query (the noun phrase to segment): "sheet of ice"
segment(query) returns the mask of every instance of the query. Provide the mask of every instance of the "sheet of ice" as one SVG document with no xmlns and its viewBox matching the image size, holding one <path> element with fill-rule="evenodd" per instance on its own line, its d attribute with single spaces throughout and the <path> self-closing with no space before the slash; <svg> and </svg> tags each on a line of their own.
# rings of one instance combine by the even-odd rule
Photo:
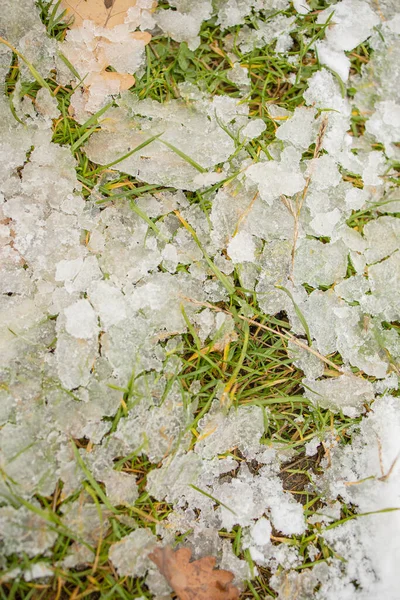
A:
<svg viewBox="0 0 400 600">
<path fill-rule="evenodd" d="M 353 417 L 361 413 L 364 404 L 374 399 L 374 392 L 373 385 L 367 380 L 345 374 L 334 378 L 318 380 L 313 380 L 307 379 L 303 380 L 303 384 L 305 391 L 305 396 L 311 400 L 317 406 L 321 406 L 329 409 L 335 412 L 341 410 L 345 414 Z"/>
<path fill-rule="evenodd" d="M 102 120 L 102 130 L 92 135 L 86 146 L 86 152 L 89 158 L 99 164 L 108 164 L 122 157 L 155 136 L 159 137 L 118 164 L 118 169 L 149 183 L 155 183 L 171 187 L 195 190 L 202 186 L 195 182 L 195 178 L 199 171 L 212 169 L 216 164 L 225 162 L 234 150 L 233 140 L 219 125 L 211 102 L 187 104 L 179 100 L 173 100 L 165 105 L 152 100 L 137 101 L 132 97 L 126 111 L 121 108 L 108 110 L 106 119 Z M 230 104 L 234 116 L 240 116 L 240 107 L 236 108 L 236 102 L 233 98 Z M 199 166 L 194 166 L 178 153 L 183 153 Z"/>
</svg>

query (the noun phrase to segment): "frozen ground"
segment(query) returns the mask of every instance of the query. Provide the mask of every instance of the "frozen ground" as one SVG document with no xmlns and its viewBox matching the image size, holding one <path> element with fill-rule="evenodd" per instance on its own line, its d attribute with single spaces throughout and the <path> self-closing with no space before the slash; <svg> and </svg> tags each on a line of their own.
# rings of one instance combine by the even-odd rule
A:
<svg viewBox="0 0 400 600">
<path fill-rule="evenodd" d="M 398 391 L 400 360 L 400 196 L 398 184 L 400 161 L 400 13 L 397 0 L 345 0 L 325 3 L 314 0 L 169 0 L 156 9 L 152 1 L 125 2 L 116 22 L 78 20 L 67 30 L 59 3 L 3 0 L 0 17 L 0 288 L 0 598 L 150 598 L 167 600 L 171 591 L 147 556 L 157 545 L 180 544 L 191 548 L 195 557 L 213 554 L 221 567 L 233 571 L 244 598 L 306 600 L 398 600 L 400 585 L 400 407 Z"/>
</svg>

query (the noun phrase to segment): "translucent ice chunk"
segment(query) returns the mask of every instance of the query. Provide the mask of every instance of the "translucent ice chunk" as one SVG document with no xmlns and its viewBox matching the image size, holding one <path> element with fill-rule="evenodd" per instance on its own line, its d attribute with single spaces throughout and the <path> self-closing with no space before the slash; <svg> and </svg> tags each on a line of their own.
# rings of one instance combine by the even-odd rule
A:
<svg viewBox="0 0 400 600">
<path fill-rule="evenodd" d="M 400 316 L 400 305 L 399 301 L 400 287 L 400 257 L 397 251 L 387 259 L 377 264 L 371 265 L 368 269 L 369 279 L 373 295 L 379 302 L 379 311 L 386 321 L 397 321 Z"/>
<path fill-rule="evenodd" d="M 31 557 L 45 552 L 51 548 L 57 538 L 57 533 L 50 528 L 47 521 L 42 517 L 24 507 L 16 509 L 11 506 L 0 507 L 0 526 L 2 542 L 2 550 L 5 555 L 20 553 L 24 553 Z"/>
<path fill-rule="evenodd" d="M 202 22 L 210 18 L 212 13 L 212 9 L 211 2 L 204 0 L 200 2 L 192 3 L 185 0 L 175 0 L 169 3 L 178 10 L 159 10 L 154 17 L 157 24 L 165 34 L 171 37 L 176 41 L 181 42 L 187 42 L 188 46 L 191 50 L 195 50 L 198 46 L 200 42 L 199 33 Z"/>
<path fill-rule="evenodd" d="M 211 101 L 203 102 L 191 102 L 189 106 L 178 100 L 172 100 L 164 104 L 151 100 L 138 101 L 133 98 L 128 103 L 129 113 L 118 109 L 108 110 L 107 119 L 102 121 L 102 130 L 92 135 L 86 147 L 86 151 L 91 160 L 99 164 L 107 164 L 127 154 L 136 147 L 161 133 L 160 139 L 156 139 L 144 148 L 119 163 L 118 168 L 123 171 L 150 183 L 158 183 L 166 186 L 193 190 L 198 189 L 203 184 L 194 184 L 194 179 L 202 169 L 208 169 L 219 163 L 224 162 L 234 152 L 234 144 L 232 138 L 219 126 Z M 186 159 L 181 157 L 180 151 L 200 166 L 196 168 Z M 233 119 L 240 109 L 235 101 L 233 105 Z M 136 116 L 131 119 L 130 114 Z"/>
<path fill-rule="evenodd" d="M 324 190 L 333 186 L 333 187 L 338 185 L 342 178 L 334 159 L 328 155 L 324 155 L 322 156 L 311 160 L 307 169 L 307 175 L 311 176 L 311 181 L 312 187 L 318 190 Z"/>
<path fill-rule="evenodd" d="M 241 407 L 236 410 L 232 408 L 226 417 L 216 404 L 215 404 L 212 410 L 199 421 L 198 428 L 200 437 L 195 447 L 195 451 L 201 456 L 209 459 L 223 453 L 233 446 L 237 446 L 244 455 L 247 456 L 254 452 L 264 431 L 264 425 L 262 412 L 260 408 L 255 406 Z"/>
<path fill-rule="evenodd" d="M 265 122 L 261 119 L 252 119 L 243 129 L 240 134 L 249 139 L 253 139 L 258 137 L 265 131 L 266 127 Z"/>
<path fill-rule="evenodd" d="M 190 490 L 190 485 L 196 484 L 201 471 L 201 466 L 202 462 L 200 457 L 192 452 L 165 459 L 161 468 L 153 470 L 148 474 L 147 481 L 147 488 L 149 493 L 157 499 L 161 500 L 165 499 L 171 502 L 177 502 L 185 496 Z"/>
<path fill-rule="evenodd" d="M 317 108 L 330 108 L 346 115 L 351 111 L 347 100 L 342 97 L 339 85 L 332 74 L 328 70 L 323 68 L 315 73 L 308 81 L 308 88 L 303 95 L 307 105 L 313 105 Z"/>
<path fill-rule="evenodd" d="M 375 263 L 392 254 L 400 248 L 400 219 L 388 216 L 383 216 L 377 219 L 369 221 L 364 227 L 363 232 L 366 242 L 366 248 L 364 253 L 368 263 Z"/>
<path fill-rule="evenodd" d="M 307 283 L 315 287 L 322 285 L 329 285 L 336 282 L 345 277 L 347 269 L 347 256 L 348 252 L 342 241 L 326 244 L 314 239 L 305 239 L 300 242 L 295 254 L 294 275 L 295 281 L 299 283 Z"/>
<path fill-rule="evenodd" d="M 348 80 L 350 68 L 350 60 L 345 54 L 343 50 L 339 50 L 334 48 L 329 44 L 324 41 L 318 41 L 315 45 L 318 53 L 318 57 L 321 64 L 326 66 L 330 69 L 338 74 L 341 79 L 345 82 Z"/>
<path fill-rule="evenodd" d="M 280 161 L 271 161 L 261 162 L 251 165 L 247 170 L 246 175 L 252 182 L 257 183 L 261 198 L 271 205 L 281 194 L 291 196 L 303 189 L 305 181 L 299 167 L 299 161 L 301 157 L 300 152 L 291 147 L 286 147 L 282 153 Z"/>
<path fill-rule="evenodd" d="M 139 577 L 144 575 L 152 563 L 147 557 L 149 553 L 153 550 L 157 543 L 157 537 L 148 529 L 138 528 L 120 541 L 111 545 L 109 552 L 109 558 L 120 576 Z"/>
<path fill-rule="evenodd" d="M 92 339 L 98 334 L 98 327 L 96 315 L 90 303 L 87 300 L 83 299 L 76 302 L 65 309 L 64 312 L 66 319 L 66 329 L 69 334 L 76 338 L 85 339 Z"/>
<path fill-rule="evenodd" d="M 370 117 L 366 123 L 366 130 L 378 140 L 387 146 L 388 151 L 391 143 L 397 142 L 400 138 L 400 105 L 392 101 L 388 100 L 389 101 L 376 102 L 374 114 Z"/>
<path fill-rule="evenodd" d="M 118 323 L 126 318 L 126 302 L 124 296 L 118 288 L 105 281 L 97 281 L 91 285 L 88 291 L 88 296 L 97 313 L 99 314 L 101 325 L 106 330 L 113 325 Z"/>
<path fill-rule="evenodd" d="M 321 24 L 325 23 L 331 14 L 334 13 L 329 25 L 325 32 L 325 36 L 331 47 L 340 50 L 351 50 L 364 41 L 372 32 L 373 28 L 380 23 L 379 16 L 372 11 L 367 2 L 360 0 L 344 0 L 322 11 L 318 16 L 317 22 Z"/>
<path fill-rule="evenodd" d="M 255 252 L 256 248 L 253 236 L 245 231 L 241 231 L 234 236 L 229 243 L 227 247 L 227 251 L 229 256 L 233 263 L 250 262 L 255 261 Z"/>
<path fill-rule="evenodd" d="M 372 384 L 368 380 L 350 375 L 340 375 L 339 377 L 315 381 L 307 379 L 303 381 L 305 388 L 305 396 L 310 399 L 313 403 L 336 412 L 340 410 L 345 414 L 353 417 L 361 413 L 365 402 L 369 402 L 374 399 L 374 389 Z"/>
<path fill-rule="evenodd" d="M 227 79 L 232 82 L 241 90 L 246 90 L 251 86 L 251 81 L 248 73 L 248 69 L 246 67 L 242 67 L 238 61 L 233 66 L 226 74 Z M 264 130 L 262 130 L 257 134 L 259 135 Z M 250 137 L 250 131 L 247 135 Z"/>
<path fill-rule="evenodd" d="M 360 301 L 363 297 L 370 289 L 370 285 L 367 279 L 360 275 L 356 275 L 347 279 L 346 279 L 335 286 L 335 291 L 338 296 L 344 299 L 349 302 Z"/>
<path fill-rule="evenodd" d="M 299 148 L 306 150 L 315 140 L 318 128 L 318 125 L 315 119 L 316 112 L 313 108 L 297 107 L 294 112 L 293 116 L 287 119 L 283 124 L 278 127 L 276 134 L 277 138 L 288 142 Z"/>
</svg>

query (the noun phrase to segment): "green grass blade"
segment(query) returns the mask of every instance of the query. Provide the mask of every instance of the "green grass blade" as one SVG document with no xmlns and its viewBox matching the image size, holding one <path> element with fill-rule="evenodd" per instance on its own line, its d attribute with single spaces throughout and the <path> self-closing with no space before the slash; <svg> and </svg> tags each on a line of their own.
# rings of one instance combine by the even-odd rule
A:
<svg viewBox="0 0 400 600">
<path fill-rule="evenodd" d="M 206 173 L 207 169 L 204 168 L 191 158 L 182 151 L 175 147 L 175 146 L 164 140 L 159 140 L 160 142 L 169 148 L 184 160 L 192 166 L 201 173 Z"/>
<path fill-rule="evenodd" d="M 235 511 L 227 506 L 227 505 L 220 501 L 218 499 L 199 488 L 193 484 L 189 484 L 189 486 L 198 492 L 209 498 L 232 513 L 232 514 L 236 515 Z"/>
<path fill-rule="evenodd" d="M 124 155 L 108 164 L 104 165 L 100 167 L 91 173 L 96 173 L 101 171 L 112 167 L 121 162 L 135 153 L 144 148 L 164 134 L 162 133 L 153 136 L 149 138 Z"/>
<path fill-rule="evenodd" d="M 75 457 L 87 480 L 95 491 L 106 507 L 115 514 L 118 514 L 118 510 L 111 504 L 106 495 L 103 491 L 101 487 L 94 478 L 85 464 L 80 454 L 78 449 L 73 440 L 71 440 L 73 450 Z"/>
</svg>

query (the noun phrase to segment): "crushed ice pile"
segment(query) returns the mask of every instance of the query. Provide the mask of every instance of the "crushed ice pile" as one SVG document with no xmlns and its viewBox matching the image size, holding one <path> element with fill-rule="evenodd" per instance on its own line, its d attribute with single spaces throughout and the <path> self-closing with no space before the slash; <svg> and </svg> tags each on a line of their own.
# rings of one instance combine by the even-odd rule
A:
<svg viewBox="0 0 400 600">
<path fill-rule="evenodd" d="M 20 94 L 20 80 L 11 99 L 0 91 L 0 285 L 1 289 L 0 330 L 0 565 L 5 579 L 23 576 L 28 580 L 52 575 L 52 549 L 60 532 L 75 538 L 61 567 L 72 568 L 91 563 L 116 507 L 133 505 L 139 496 L 135 474 L 118 471 L 115 460 L 142 453 L 155 465 L 147 477 L 147 491 L 154 500 L 171 504 L 174 510 L 156 529 L 138 528 L 110 547 L 109 556 L 119 575 L 143 576 L 154 599 L 168 596 L 168 587 L 146 556 L 156 544 L 171 543 L 181 532 L 196 556 L 212 554 L 241 581 L 254 577 L 258 566 L 271 569 L 270 585 L 279 598 L 394 600 L 399 597 L 400 513 L 382 510 L 400 507 L 400 403 L 392 394 L 398 387 L 400 338 L 393 323 L 400 321 L 400 199 L 394 167 L 400 161 L 400 17 L 395 1 L 342 0 L 319 13 L 318 23 L 330 20 L 324 36 L 310 49 L 318 55 L 322 67 L 308 79 L 303 105 L 292 113 L 272 103 L 268 109 L 277 137 L 255 160 L 246 150 L 246 141 L 262 136 L 266 126 L 262 119 L 251 117 L 244 98 L 212 96 L 186 82 L 179 86 L 180 99 L 161 104 L 100 82 L 85 53 L 101 34 L 86 21 L 60 42 L 48 37 L 33 0 L 2 2 L 0 34 L 18 49 L 45 78 L 53 68 L 61 85 L 74 80 L 60 54 L 66 55 L 80 76 L 91 71 L 90 98 L 79 84 L 72 100 L 76 120 L 82 123 L 114 97 L 114 104 L 99 119 L 100 126 L 85 144 L 86 157 L 98 165 L 111 165 L 107 172 L 110 180 L 121 172 L 168 190 L 145 194 L 133 203 L 124 198 L 106 202 L 98 188 L 84 201 L 71 147 L 52 143 L 52 122 L 60 116 L 56 100 L 44 86 L 34 102 Z M 323 497 L 317 515 L 307 519 L 302 505 L 284 490 L 277 472 L 290 454 L 283 446 L 261 443 L 265 412 L 258 406 L 227 407 L 217 389 L 210 410 L 197 423 L 198 442 L 193 445 L 190 427 L 195 417 L 197 387 L 185 392 L 179 384 L 181 337 L 190 321 L 202 343 L 233 335 L 233 318 L 211 307 L 227 299 L 234 288 L 234 272 L 267 316 L 286 312 L 294 338 L 289 350 L 296 366 L 304 372 L 304 395 L 313 405 L 362 419 L 348 446 L 338 444 L 333 430 L 322 440 L 312 440 L 305 450 L 310 454 L 324 441 L 323 476 L 313 476 L 313 486 Z M 241 24 L 235 47 L 229 46 L 233 66 L 230 77 L 245 96 L 249 80 L 234 49 L 246 52 L 276 40 L 276 53 L 290 52 L 293 30 L 310 9 L 305 0 L 293 0 L 297 14 L 289 17 L 278 12 L 290 7 L 289 0 L 210 1 L 170 0 L 171 8 L 150 12 L 151 2 L 142 0 L 125 25 L 126 43 L 109 33 L 109 62 L 123 73 L 140 73 L 145 65 L 144 40 L 138 35 L 134 57 L 127 32 L 156 29 L 196 50 L 201 23 L 213 16 L 222 29 Z M 334 557 L 305 569 L 296 545 L 272 541 L 272 537 L 314 535 L 332 549 Z M 360 76 L 349 79 L 348 52 L 367 39 L 374 53 Z M 256 571 L 233 553 L 231 542 L 217 535 L 222 528 L 229 532 L 238 524 L 242 529 L 242 546 L 250 553 Z M 62 482 L 62 515 L 50 523 L 35 496 L 50 496 Z M 81 490 L 88 473 L 104 486 L 106 502 L 99 507 Z M 128 385 L 134 386 L 134 398 L 113 431 L 109 429 Z M 353 107 L 367 116 L 364 136 L 354 137 L 349 134 Z M 188 201 L 186 191 L 209 190 L 210 214 Z M 23 554 L 35 560 L 34 568 L 7 571 L 8 557 Z M 354 210 L 373 213 L 361 232 L 347 224 Z M 2 83 L 9 69 L 12 50 L 0 44 Z M 338 352 L 343 362 L 338 373 L 327 367 L 323 357 Z M 350 503 L 361 516 L 340 522 L 342 502 Z M 90 450 L 75 451 L 70 438 L 89 440 Z M 310 564 L 318 552 L 311 539 L 307 549 Z M 241 463 L 225 453 L 236 447 L 244 459 Z M 29 69 L 21 63 L 21 80 L 33 80 Z M 356 91 L 351 98 L 342 91 L 350 84 Z M 308 332 L 313 353 L 304 348 Z M 293 83 L 300 66 L 293 60 Z M 251 13 L 255 26 L 243 25 Z M 256 472 L 247 466 L 257 460 Z"/>
</svg>

